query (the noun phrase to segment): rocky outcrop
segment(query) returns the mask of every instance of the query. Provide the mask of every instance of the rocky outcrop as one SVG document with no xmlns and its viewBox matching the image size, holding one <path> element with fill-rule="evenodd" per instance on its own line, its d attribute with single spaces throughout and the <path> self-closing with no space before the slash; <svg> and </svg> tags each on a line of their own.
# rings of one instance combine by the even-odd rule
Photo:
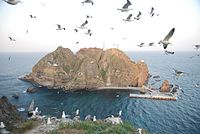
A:
<svg viewBox="0 0 200 134">
<path fill-rule="evenodd" d="M 22 119 L 19 114 L 15 106 L 10 103 L 9 102 L 7 98 L 7 97 L 4 96 L 0 98 L 0 121 L 4 123 L 6 127 L 6 129 L 11 130 L 18 127 L 22 121 Z"/>
<path fill-rule="evenodd" d="M 164 80 L 164 82 L 162 84 L 160 88 L 160 92 L 170 92 L 170 85 L 168 80 Z"/>
<path fill-rule="evenodd" d="M 25 91 L 28 93 L 34 93 L 38 91 L 38 89 L 34 87 L 30 87 Z"/>
<path fill-rule="evenodd" d="M 80 49 L 75 55 L 71 50 L 67 48 L 58 47 L 54 52 L 48 54 L 39 61 L 33 68 L 31 74 L 25 76 L 23 79 L 48 88 L 55 89 L 75 90 L 86 89 L 94 89 L 98 87 L 113 86 L 121 87 L 128 86 L 140 86 L 144 85 L 148 78 L 148 68 L 146 64 L 142 61 L 137 63 L 130 60 L 130 58 L 126 56 L 123 52 L 118 49 L 111 49 L 105 50 L 97 48 L 86 48 Z"/>
</svg>

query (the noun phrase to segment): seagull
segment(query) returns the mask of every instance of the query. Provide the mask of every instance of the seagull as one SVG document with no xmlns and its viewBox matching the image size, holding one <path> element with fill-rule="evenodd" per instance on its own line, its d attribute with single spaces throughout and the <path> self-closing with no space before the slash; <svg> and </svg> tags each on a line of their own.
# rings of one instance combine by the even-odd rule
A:
<svg viewBox="0 0 200 134">
<path fill-rule="evenodd" d="M 94 123 L 96 120 L 96 116 L 94 116 L 93 119 Z"/>
<path fill-rule="evenodd" d="M 76 112 L 76 116 L 80 115 L 79 114 L 79 109 L 77 109 Z"/>
<path fill-rule="evenodd" d="M 176 53 L 171 51 L 166 50 L 164 51 L 166 55 L 172 54 Z"/>
<path fill-rule="evenodd" d="M 93 6 L 94 2 L 91 0 L 86 0 L 82 2 L 81 2 L 83 6 L 84 4 L 85 3 L 91 3 Z"/>
<path fill-rule="evenodd" d="M 78 44 L 79 42 L 78 41 L 74 44 Z"/>
<path fill-rule="evenodd" d="M 161 44 L 162 43 L 163 44 L 163 48 L 166 49 L 169 44 L 171 44 L 169 41 L 169 40 L 172 36 L 174 34 L 175 28 L 172 28 L 169 33 L 165 36 L 164 40 L 162 40 L 157 44 Z"/>
<path fill-rule="evenodd" d="M 28 28 L 26 31 L 26 34 L 28 34 Z"/>
<path fill-rule="evenodd" d="M 150 13 L 148 13 L 152 16 L 154 9 L 152 6 Z"/>
<path fill-rule="evenodd" d="M 11 40 L 9 41 L 17 41 L 13 38 L 11 37 L 7 37 Z"/>
<path fill-rule="evenodd" d="M 126 11 L 133 10 L 128 8 L 128 7 L 133 4 L 128 0 L 127 1 L 122 8 L 123 9 L 117 9 L 123 12 L 128 12 Z"/>
<path fill-rule="evenodd" d="M 17 5 L 19 3 L 23 3 L 19 0 L 2 0 L 11 5 Z"/>
<path fill-rule="evenodd" d="M 11 57 L 10 55 L 8 59 L 10 62 Z"/>
<path fill-rule="evenodd" d="M 199 88 L 200 86 L 200 84 L 198 83 L 194 83 L 196 84 L 193 84 L 195 88 Z"/>
<path fill-rule="evenodd" d="M 78 29 L 74 29 L 75 32 L 78 32 Z"/>
<path fill-rule="evenodd" d="M 121 117 L 122 111 L 121 109 L 119 112 L 119 117 Z"/>
<path fill-rule="evenodd" d="M 65 119 L 66 117 L 64 110 L 62 113 L 62 119 Z"/>
<path fill-rule="evenodd" d="M 130 15 L 125 19 L 122 20 L 126 22 L 127 20 L 129 22 L 134 20 L 131 20 L 132 14 L 128 14 Z"/>
<path fill-rule="evenodd" d="M 149 46 L 154 46 L 154 42 L 152 42 L 147 45 Z"/>
<path fill-rule="evenodd" d="M 87 20 L 82 24 L 81 24 L 80 28 L 85 28 L 85 25 L 89 23 L 88 22 Z"/>
<path fill-rule="evenodd" d="M 84 33 L 91 36 L 92 34 L 90 29 L 88 29 L 87 33 Z"/>
<path fill-rule="evenodd" d="M 61 25 L 57 24 L 56 24 L 58 28 L 55 30 L 65 30 L 65 28 L 62 28 Z"/>
<path fill-rule="evenodd" d="M 200 49 L 200 44 L 196 45 L 194 45 L 195 49 L 198 50 Z"/>
<path fill-rule="evenodd" d="M 30 18 L 36 18 L 36 16 L 30 15 Z"/>
<path fill-rule="evenodd" d="M 187 73 L 185 73 L 185 72 L 177 70 L 173 68 L 173 72 L 174 71 L 176 76 L 180 76 Z"/>
<path fill-rule="evenodd" d="M 136 46 L 143 47 L 144 47 L 144 43 L 142 43 Z"/>
<path fill-rule="evenodd" d="M 139 20 L 141 17 L 142 13 L 139 11 L 138 15 L 135 17 L 134 18 L 134 19 Z"/>
<path fill-rule="evenodd" d="M 2 121 L 0 124 L 0 129 L 6 128 L 5 127 L 5 125 Z"/>
<path fill-rule="evenodd" d="M 92 16 L 86 15 L 86 18 L 92 18 Z"/>
<path fill-rule="evenodd" d="M 52 123 L 49 117 L 48 117 L 47 121 L 47 125 L 53 124 Z"/>
</svg>

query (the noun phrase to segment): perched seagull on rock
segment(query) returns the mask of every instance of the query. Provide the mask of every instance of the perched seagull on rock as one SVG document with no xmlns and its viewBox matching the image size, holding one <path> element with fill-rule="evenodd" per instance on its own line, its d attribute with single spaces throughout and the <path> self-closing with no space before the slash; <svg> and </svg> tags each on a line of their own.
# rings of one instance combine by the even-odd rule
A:
<svg viewBox="0 0 200 134">
<path fill-rule="evenodd" d="M 5 127 L 5 125 L 2 121 L 0 124 L 0 129 L 6 128 Z"/>
<path fill-rule="evenodd" d="M 164 51 L 166 55 L 172 54 L 176 53 L 171 51 L 166 50 Z"/>
<path fill-rule="evenodd" d="M 126 12 L 132 10 L 132 9 L 127 8 L 131 5 L 133 4 L 128 0 L 127 1 L 122 8 L 123 9 L 117 9 L 123 12 Z"/>
<path fill-rule="evenodd" d="M 64 110 L 62 113 L 62 119 L 65 119 L 66 117 Z"/>
<path fill-rule="evenodd" d="M 17 5 L 19 3 L 23 3 L 19 0 L 2 0 L 11 5 Z"/>
<path fill-rule="evenodd" d="M 11 40 L 9 41 L 17 41 L 11 37 L 7 37 Z"/>
<path fill-rule="evenodd" d="M 57 24 L 56 24 L 58 28 L 55 30 L 65 30 L 65 28 L 62 28 L 61 25 Z"/>
<path fill-rule="evenodd" d="M 84 0 L 86 1 L 81 2 L 83 6 L 85 3 L 91 3 L 93 6 L 94 2 L 91 0 Z"/>
<path fill-rule="evenodd" d="M 141 17 L 142 13 L 139 11 L 138 15 L 135 17 L 134 18 L 134 19 L 139 20 Z"/>
<path fill-rule="evenodd" d="M 96 120 L 96 116 L 94 116 L 93 119 L 94 123 Z"/>
<path fill-rule="evenodd" d="M 163 48 L 166 49 L 169 44 L 171 44 L 169 41 L 169 40 L 172 36 L 174 34 L 175 28 L 172 28 L 169 33 L 165 36 L 164 40 L 162 40 L 157 44 L 161 44 L 162 43 L 163 44 Z"/>
<path fill-rule="evenodd" d="M 132 14 L 128 14 L 130 15 L 125 19 L 122 20 L 126 22 L 127 20 L 129 22 L 134 20 L 131 20 Z"/>
<path fill-rule="evenodd" d="M 195 49 L 198 50 L 200 49 L 200 44 L 198 45 L 194 45 Z"/>
</svg>

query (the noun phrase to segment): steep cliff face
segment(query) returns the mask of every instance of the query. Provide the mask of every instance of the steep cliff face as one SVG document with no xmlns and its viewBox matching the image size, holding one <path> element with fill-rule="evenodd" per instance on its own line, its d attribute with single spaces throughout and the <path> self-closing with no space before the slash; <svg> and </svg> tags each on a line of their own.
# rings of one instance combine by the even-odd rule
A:
<svg viewBox="0 0 200 134">
<path fill-rule="evenodd" d="M 18 127 L 22 121 L 22 119 L 19 114 L 15 106 L 10 103 L 7 98 L 7 97 L 4 96 L 0 98 L 0 121 L 4 123 L 6 127 L 6 129 L 11 130 Z"/>
<path fill-rule="evenodd" d="M 147 81 L 148 75 L 148 67 L 144 62 L 140 62 L 136 63 L 130 60 L 130 58 L 126 56 L 123 52 L 118 49 L 111 49 L 105 50 L 97 48 L 84 48 L 79 50 L 75 55 L 70 50 L 66 48 L 58 47 L 53 53 L 48 54 L 37 63 L 32 69 L 32 73 L 24 78 L 29 81 L 34 82 L 40 85 L 55 89 L 62 88 L 66 90 L 85 89 L 91 89 L 104 86 L 119 86 L 117 87 L 124 86 L 141 86 Z"/>
</svg>

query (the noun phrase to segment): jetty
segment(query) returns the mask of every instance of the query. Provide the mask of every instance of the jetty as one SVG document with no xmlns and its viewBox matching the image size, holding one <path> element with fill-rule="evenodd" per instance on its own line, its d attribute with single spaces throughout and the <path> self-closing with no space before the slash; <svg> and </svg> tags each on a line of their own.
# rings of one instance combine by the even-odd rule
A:
<svg viewBox="0 0 200 134">
<path fill-rule="evenodd" d="M 118 87 L 112 86 L 109 86 L 105 87 L 99 87 L 94 90 L 122 90 L 120 89 L 125 90 L 141 91 L 142 89 L 142 87 L 133 87 L 129 86 L 125 87 Z"/>
<path fill-rule="evenodd" d="M 129 96 L 131 98 L 140 98 L 149 99 L 164 100 L 171 100 L 176 101 L 177 99 L 177 93 L 173 94 L 169 92 L 161 92 L 156 90 L 154 91 L 149 91 L 143 94 L 138 94 L 130 93 Z"/>
</svg>

